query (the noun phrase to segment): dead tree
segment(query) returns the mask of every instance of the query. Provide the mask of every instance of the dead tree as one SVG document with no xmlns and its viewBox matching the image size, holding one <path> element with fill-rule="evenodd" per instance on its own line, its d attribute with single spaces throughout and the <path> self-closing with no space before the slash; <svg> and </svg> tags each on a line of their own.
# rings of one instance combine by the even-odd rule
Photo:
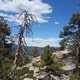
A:
<svg viewBox="0 0 80 80">
<path fill-rule="evenodd" d="M 27 34 L 29 32 L 29 28 L 31 23 L 33 20 L 32 15 L 27 13 L 29 12 L 25 10 L 25 11 L 22 12 L 19 16 L 19 17 L 23 15 L 23 21 L 21 25 L 19 27 L 19 31 L 17 39 L 18 39 L 17 43 L 18 41 L 17 46 L 15 57 L 14 61 L 13 65 L 14 64 L 12 68 L 11 76 L 12 80 L 16 80 L 16 71 L 18 64 L 18 57 L 20 56 L 22 58 L 23 62 L 24 62 L 23 58 L 24 59 L 23 55 L 24 55 L 22 51 L 24 51 L 22 47 L 23 47 L 23 40 L 25 31 Z"/>
</svg>

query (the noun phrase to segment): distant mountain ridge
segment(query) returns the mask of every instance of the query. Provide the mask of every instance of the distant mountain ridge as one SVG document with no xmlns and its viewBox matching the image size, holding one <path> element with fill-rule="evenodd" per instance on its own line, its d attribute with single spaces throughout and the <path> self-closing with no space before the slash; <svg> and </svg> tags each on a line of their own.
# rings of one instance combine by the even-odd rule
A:
<svg viewBox="0 0 80 80">
<path fill-rule="evenodd" d="M 44 48 L 45 47 L 41 47 L 29 46 L 23 46 L 24 50 L 25 48 L 26 53 L 24 54 L 31 55 L 32 55 L 32 50 L 33 48 L 37 49 L 37 53 L 40 55 L 43 54 Z M 14 52 L 15 54 L 16 50 L 17 45 L 13 45 L 12 50 L 13 54 Z M 50 47 L 50 50 L 53 52 L 59 49 L 56 47 Z"/>
</svg>

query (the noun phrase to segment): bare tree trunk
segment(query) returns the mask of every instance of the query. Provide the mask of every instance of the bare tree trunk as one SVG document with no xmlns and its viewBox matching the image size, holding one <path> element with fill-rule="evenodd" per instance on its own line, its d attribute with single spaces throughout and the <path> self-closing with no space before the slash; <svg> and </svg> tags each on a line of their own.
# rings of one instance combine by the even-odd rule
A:
<svg viewBox="0 0 80 80">
<path fill-rule="evenodd" d="M 11 79 L 16 80 L 16 73 L 17 63 L 18 57 L 20 53 L 21 40 L 19 35 L 18 43 L 17 47 L 18 46 L 16 50 L 15 58 L 13 64 L 14 64 L 13 67 L 13 78 Z"/>
<path fill-rule="evenodd" d="M 26 12 L 28 11 L 23 11 L 22 14 L 24 13 L 24 19 L 21 26 L 20 25 L 20 30 L 18 31 L 20 31 L 18 35 L 18 42 L 17 46 L 16 53 L 14 61 L 13 72 L 13 78 L 11 79 L 16 80 L 16 70 L 18 63 L 17 65 L 18 57 L 19 56 L 23 57 L 22 56 L 22 50 L 21 52 L 22 48 L 23 40 L 22 42 L 23 35 L 26 29 L 27 32 L 32 18 L 33 17 Z"/>
<path fill-rule="evenodd" d="M 15 58 L 13 64 L 14 64 L 13 67 L 13 71 L 12 69 L 13 73 L 12 76 L 13 74 L 12 79 L 15 80 L 16 80 L 16 70 L 18 63 L 17 64 L 18 60 L 18 56 L 22 54 L 21 52 L 22 46 L 22 40 L 24 29 L 23 31 L 21 26 L 20 31 L 20 32 L 18 36 L 18 42 L 16 51 Z"/>
<path fill-rule="evenodd" d="M 79 66 L 78 68 L 79 64 L 79 47 L 77 47 L 76 52 L 76 74 L 78 77 L 79 73 Z"/>
</svg>

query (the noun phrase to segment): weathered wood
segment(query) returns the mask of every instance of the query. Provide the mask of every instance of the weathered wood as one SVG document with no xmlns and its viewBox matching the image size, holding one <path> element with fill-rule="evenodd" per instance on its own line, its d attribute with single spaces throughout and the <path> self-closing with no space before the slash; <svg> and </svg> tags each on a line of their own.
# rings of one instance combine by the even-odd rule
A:
<svg viewBox="0 0 80 80">
<path fill-rule="evenodd" d="M 18 37 L 17 38 L 18 38 L 18 44 L 17 44 L 16 54 L 15 54 L 15 58 L 13 63 L 13 70 L 12 70 L 12 80 L 16 80 L 16 69 L 18 65 L 17 61 L 18 61 L 18 56 L 21 56 L 21 58 L 23 58 L 23 53 L 22 52 L 23 51 L 22 44 L 23 44 L 23 36 L 24 36 L 24 33 L 25 31 L 28 32 L 31 21 L 32 16 L 28 14 L 28 12 L 27 11 L 23 11 L 19 17 L 24 14 L 24 18 L 22 23 L 22 25 L 20 25 L 20 29 L 18 34 Z M 23 59 L 22 60 L 23 60 Z M 24 61 L 23 62 L 24 62 Z"/>
</svg>

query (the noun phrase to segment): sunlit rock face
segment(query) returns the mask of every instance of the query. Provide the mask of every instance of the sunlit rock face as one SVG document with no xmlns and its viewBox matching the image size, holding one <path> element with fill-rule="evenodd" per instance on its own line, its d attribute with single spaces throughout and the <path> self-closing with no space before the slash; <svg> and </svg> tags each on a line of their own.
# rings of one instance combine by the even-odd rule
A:
<svg viewBox="0 0 80 80">
<path fill-rule="evenodd" d="M 30 78 L 29 78 L 25 78 L 22 80 L 34 80 Z"/>
</svg>

